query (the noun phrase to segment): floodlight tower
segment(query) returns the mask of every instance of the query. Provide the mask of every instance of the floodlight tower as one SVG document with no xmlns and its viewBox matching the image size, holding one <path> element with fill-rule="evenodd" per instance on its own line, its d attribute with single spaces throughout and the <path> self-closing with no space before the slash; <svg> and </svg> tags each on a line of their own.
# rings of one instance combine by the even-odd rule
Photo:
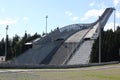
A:
<svg viewBox="0 0 120 80">
<path fill-rule="evenodd" d="M 101 20 L 100 19 L 101 17 L 99 15 L 99 63 L 101 63 Z"/>
<path fill-rule="evenodd" d="M 47 34 L 47 23 L 48 15 L 44 18 L 46 18 L 46 36 Z"/>
<path fill-rule="evenodd" d="M 115 32 L 115 28 L 116 24 L 115 26 L 116 22 L 116 10 L 114 6 L 114 30 Z"/>
<path fill-rule="evenodd" d="M 8 33 L 7 35 L 8 29 L 9 26 L 7 24 L 6 29 L 6 35 L 5 46 L 5 60 L 7 60 L 7 37 Z"/>
</svg>

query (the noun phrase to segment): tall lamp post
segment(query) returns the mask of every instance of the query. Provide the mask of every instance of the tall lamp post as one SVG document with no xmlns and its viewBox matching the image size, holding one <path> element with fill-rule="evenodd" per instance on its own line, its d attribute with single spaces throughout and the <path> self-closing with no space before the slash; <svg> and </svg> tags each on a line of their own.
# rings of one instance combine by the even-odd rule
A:
<svg viewBox="0 0 120 80">
<path fill-rule="evenodd" d="M 116 20 L 116 9 L 114 7 L 114 30 L 115 32 L 115 28 L 116 24 L 115 26 Z"/>
<path fill-rule="evenodd" d="M 99 63 L 101 63 L 101 24 L 100 15 L 99 18 Z"/>
<path fill-rule="evenodd" d="M 47 34 L 47 21 L 48 15 L 44 18 L 46 18 L 46 36 Z"/>
<path fill-rule="evenodd" d="M 8 24 L 6 27 L 6 35 L 5 46 L 5 60 L 7 60 L 7 37 L 8 33 L 7 35 L 8 29 Z"/>
</svg>

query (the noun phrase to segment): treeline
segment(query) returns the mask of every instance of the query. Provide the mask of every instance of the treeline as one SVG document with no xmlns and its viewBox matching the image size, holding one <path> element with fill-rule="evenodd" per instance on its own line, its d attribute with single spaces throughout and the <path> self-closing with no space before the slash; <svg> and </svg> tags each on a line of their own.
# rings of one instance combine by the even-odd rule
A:
<svg viewBox="0 0 120 80">
<path fill-rule="evenodd" d="M 31 36 L 30 34 L 25 33 L 23 37 L 21 37 L 17 35 L 15 35 L 11 40 L 7 34 L 7 38 L 5 39 L 3 38 L 0 42 L 0 56 L 5 56 L 5 45 L 7 40 L 7 58 L 6 59 L 8 60 L 18 56 L 24 52 L 29 48 L 25 46 L 25 42 L 26 43 L 42 36 L 36 33 L 35 34 Z"/>
<path fill-rule="evenodd" d="M 104 62 L 115 61 L 119 61 L 120 59 L 119 48 L 120 50 L 120 28 L 119 25 L 117 29 L 114 33 L 112 30 L 104 31 L 102 30 L 101 34 L 102 34 L 101 38 L 102 36 L 101 45 L 101 61 Z M 99 58 L 99 37 L 94 43 L 92 49 L 90 57 L 90 62 L 98 62 L 99 60 L 98 56 Z"/>
</svg>

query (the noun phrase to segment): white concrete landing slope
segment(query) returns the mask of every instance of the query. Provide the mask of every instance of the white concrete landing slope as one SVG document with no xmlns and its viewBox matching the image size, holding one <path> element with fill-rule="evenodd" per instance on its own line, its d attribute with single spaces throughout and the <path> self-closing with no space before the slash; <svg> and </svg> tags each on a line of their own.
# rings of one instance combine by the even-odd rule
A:
<svg viewBox="0 0 120 80">
<path fill-rule="evenodd" d="M 94 23 L 82 24 L 73 24 L 65 26 L 61 28 L 58 28 L 37 40 L 34 44 L 33 42 L 33 48 L 31 48 L 12 60 L 11 59 L 11 63 L 24 64 L 38 64 L 43 65 L 41 64 L 48 65 L 55 65 L 77 64 L 84 64 L 88 62 L 89 58 L 89 57 L 94 40 L 95 38 L 96 40 L 99 36 L 99 33 L 96 31 L 98 31 L 98 27 L 104 28 L 104 27 L 113 11 L 114 10 L 116 9 L 112 8 L 107 8 L 97 21 L 93 22 Z"/>
<path fill-rule="evenodd" d="M 75 43 L 79 43 L 80 41 L 89 30 L 90 29 L 86 29 L 82 30 L 74 34 L 65 41 L 65 43 L 69 43 L 74 42 Z"/>
<path fill-rule="evenodd" d="M 49 64 L 52 65 L 64 64 L 66 61 L 66 59 L 67 61 L 69 57 L 77 46 L 78 44 L 84 36 L 89 30 L 90 29 L 83 29 L 85 30 L 81 30 L 77 32 L 68 38 L 61 46 L 57 51 L 56 53 L 52 58 Z"/>
<path fill-rule="evenodd" d="M 84 38 L 85 39 L 92 39 L 94 34 L 99 32 L 96 32 L 98 27 L 99 27 L 99 22 L 94 26 L 93 27 L 87 34 Z M 97 37 L 99 36 L 95 36 Z M 96 38 L 96 39 L 97 39 L 98 38 Z"/>
<path fill-rule="evenodd" d="M 87 40 L 89 41 L 85 41 L 81 44 L 81 48 L 80 46 L 79 48 L 69 61 L 67 64 L 69 65 L 80 64 L 87 64 L 89 62 L 89 58 L 91 50 L 94 40 Z"/>
</svg>

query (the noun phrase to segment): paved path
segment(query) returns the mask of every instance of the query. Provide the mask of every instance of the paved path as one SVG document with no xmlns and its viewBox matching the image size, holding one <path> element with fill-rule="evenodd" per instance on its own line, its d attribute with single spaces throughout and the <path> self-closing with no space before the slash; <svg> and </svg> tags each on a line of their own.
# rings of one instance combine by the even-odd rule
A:
<svg viewBox="0 0 120 80">
<path fill-rule="evenodd" d="M 119 68 L 120 70 L 120 64 L 112 64 L 114 65 L 110 65 L 98 66 L 89 67 L 81 68 L 77 68 L 63 69 L 0 69 L 0 73 L 15 73 L 19 72 L 17 73 L 22 72 L 63 72 L 70 71 L 68 72 L 72 71 L 85 70 L 85 71 L 88 70 L 99 70 L 108 69 Z"/>
</svg>

